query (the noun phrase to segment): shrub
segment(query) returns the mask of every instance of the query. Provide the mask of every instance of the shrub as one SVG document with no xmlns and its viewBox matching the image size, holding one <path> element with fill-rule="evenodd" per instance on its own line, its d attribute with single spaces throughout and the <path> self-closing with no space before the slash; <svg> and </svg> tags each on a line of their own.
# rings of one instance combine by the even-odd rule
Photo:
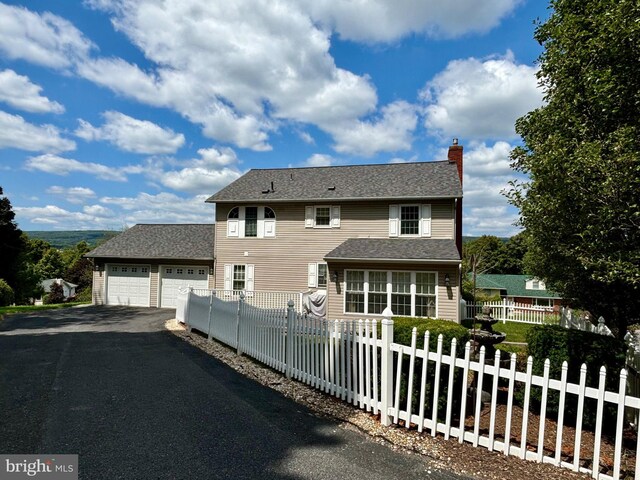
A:
<svg viewBox="0 0 640 480">
<path fill-rule="evenodd" d="M 550 378 L 560 379 L 562 362 L 568 361 L 568 382 L 579 384 L 580 369 L 583 362 L 587 367 L 587 386 L 598 387 L 600 366 L 605 366 L 607 370 L 606 389 L 617 392 L 619 385 L 619 372 L 625 365 L 626 346 L 622 341 L 616 338 L 578 330 L 566 329 L 556 325 L 537 325 L 528 332 L 527 337 L 529 355 L 533 357 L 533 373 L 542 376 L 545 359 L 550 359 Z M 595 426 L 596 406 L 594 401 L 585 402 L 583 421 L 585 426 L 591 428 Z M 575 396 L 571 395 L 565 409 L 565 418 L 567 422 L 575 422 L 577 413 L 577 402 Z M 616 407 L 609 404 L 604 412 L 603 428 L 615 427 Z M 550 391 L 548 399 L 548 413 L 558 415 L 559 392 Z M 538 388 L 532 390 L 532 405 L 538 408 L 542 392 Z"/>
<path fill-rule="evenodd" d="M 13 303 L 14 297 L 14 291 L 6 281 L 0 278 L 0 306 L 7 306 Z"/>
<path fill-rule="evenodd" d="M 91 286 L 90 286 L 83 289 L 78 293 L 76 295 L 74 299 L 74 301 L 79 302 L 91 302 L 92 300 L 92 290 Z"/>
<path fill-rule="evenodd" d="M 411 345 L 411 338 L 413 326 L 417 328 L 417 344 L 418 348 L 423 348 L 424 338 L 424 334 L 427 329 L 430 333 L 429 340 L 431 350 L 436 350 L 438 335 L 443 334 L 443 351 L 448 353 L 453 338 L 457 339 L 459 345 L 464 345 L 470 338 L 468 329 L 454 322 L 447 320 L 425 318 L 403 317 L 393 317 L 394 325 L 394 342 L 406 345 Z"/>
<path fill-rule="evenodd" d="M 55 282 L 51 284 L 50 291 L 43 300 L 43 304 L 57 304 L 64 303 L 65 299 L 62 285 Z"/>
<path fill-rule="evenodd" d="M 424 348 L 424 332 L 429 330 L 429 345 L 430 351 L 436 351 L 438 337 L 441 333 L 443 337 L 443 354 L 449 354 L 451 349 L 451 340 L 456 337 L 458 345 L 457 355 L 461 357 L 461 352 L 470 337 L 467 329 L 457 323 L 446 320 L 406 317 L 394 317 L 394 342 L 406 345 L 411 345 L 412 328 L 417 327 L 417 348 Z M 446 413 L 449 372 L 449 366 L 441 364 L 438 401 L 438 418 L 443 420 Z M 422 362 L 421 358 L 416 358 L 414 370 L 413 385 L 414 385 L 411 398 L 412 412 L 417 413 L 419 409 L 419 393 L 422 371 Z M 410 358 L 403 357 L 402 375 L 400 382 L 400 405 L 402 409 L 406 408 Z M 457 369 L 454 375 L 453 400 L 452 411 L 455 417 L 459 414 L 460 406 L 459 402 L 461 396 L 463 381 L 462 371 Z M 426 384 L 425 403 L 425 416 L 429 417 L 433 415 L 433 404 L 434 382 L 428 380 Z M 427 369 L 427 379 L 433 379 L 435 375 L 435 366 L 433 362 L 429 362 Z"/>
</svg>

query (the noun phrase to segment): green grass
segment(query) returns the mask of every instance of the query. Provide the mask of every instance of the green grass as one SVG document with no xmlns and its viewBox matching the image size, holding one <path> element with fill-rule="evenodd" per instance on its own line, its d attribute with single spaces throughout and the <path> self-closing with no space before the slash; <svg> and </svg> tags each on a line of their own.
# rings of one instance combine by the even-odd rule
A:
<svg viewBox="0 0 640 480">
<path fill-rule="evenodd" d="M 509 342 L 526 343 L 526 335 L 529 330 L 535 326 L 535 324 L 512 322 L 507 321 L 506 323 L 498 322 L 493 327 L 494 331 L 504 332 L 507 335 L 505 341 Z M 462 323 L 468 328 L 472 328 L 472 321 L 466 321 Z M 480 328 L 480 324 L 476 322 L 476 328 Z"/>
<path fill-rule="evenodd" d="M 67 303 L 60 304 L 38 305 L 10 306 L 0 307 L 0 317 L 8 314 L 19 313 L 31 312 L 36 311 L 56 309 L 67 308 L 79 305 L 87 304 L 91 302 L 71 302 Z"/>
</svg>

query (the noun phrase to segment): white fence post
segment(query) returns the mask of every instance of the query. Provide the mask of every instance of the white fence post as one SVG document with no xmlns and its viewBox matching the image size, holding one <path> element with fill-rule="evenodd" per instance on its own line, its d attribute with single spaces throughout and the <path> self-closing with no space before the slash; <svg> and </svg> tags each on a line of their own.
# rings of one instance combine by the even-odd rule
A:
<svg viewBox="0 0 640 480">
<path fill-rule="evenodd" d="M 380 399 L 381 409 L 380 407 L 381 423 L 385 426 L 391 425 L 392 420 L 388 412 L 389 408 L 393 403 L 393 353 L 391 349 L 391 345 L 394 337 L 393 329 L 394 321 L 390 318 L 394 315 L 388 306 L 382 313 L 384 317 L 381 322 L 381 338 L 382 342 L 381 355 L 381 372 Z"/>
<path fill-rule="evenodd" d="M 190 324 L 190 308 L 191 298 L 193 291 L 193 287 L 189 287 L 188 289 L 187 296 L 187 303 L 185 317 L 185 323 L 189 332 L 191 332 L 192 328 Z"/>
<path fill-rule="evenodd" d="M 295 313 L 293 300 L 290 299 L 287 303 L 287 321 L 286 344 L 286 375 L 289 380 L 292 376 L 293 362 L 293 344 L 294 334 L 293 330 L 294 326 L 294 317 Z"/>
<path fill-rule="evenodd" d="M 208 340 L 212 339 L 211 329 L 213 310 L 213 300 L 214 292 L 212 291 L 210 292 L 209 303 L 208 324 L 207 334 L 208 336 Z"/>
<path fill-rule="evenodd" d="M 243 306 L 245 298 L 244 292 L 240 292 L 238 304 L 238 309 L 236 319 L 236 351 L 237 355 L 242 355 L 241 343 L 240 328 L 241 317 L 243 313 Z"/>
</svg>

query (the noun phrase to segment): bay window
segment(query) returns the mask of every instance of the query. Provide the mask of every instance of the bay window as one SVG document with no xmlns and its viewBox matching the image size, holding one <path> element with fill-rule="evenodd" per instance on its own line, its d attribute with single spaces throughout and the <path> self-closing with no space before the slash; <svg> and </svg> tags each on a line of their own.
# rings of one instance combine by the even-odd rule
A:
<svg viewBox="0 0 640 480">
<path fill-rule="evenodd" d="M 391 308 L 394 315 L 436 318 L 437 314 L 437 276 L 436 272 L 345 270 L 345 299 L 344 312 L 376 315 L 380 315 L 387 307 Z"/>
</svg>

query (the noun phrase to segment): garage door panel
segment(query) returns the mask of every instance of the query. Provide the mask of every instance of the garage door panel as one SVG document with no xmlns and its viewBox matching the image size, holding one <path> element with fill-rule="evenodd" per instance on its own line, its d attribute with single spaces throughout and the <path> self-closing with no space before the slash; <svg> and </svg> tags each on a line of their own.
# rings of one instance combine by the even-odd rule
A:
<svg viewBox="0 0 640 480">
<path fill-rule="evenodd" d="M 150 270 L 148 266 L 140 265 L 110 265 L 108 270 L 107 281 L 107 304 L 114 305 L 149 306 L 150 300 Z"/>
<path fill-rule="evenodd" d="M 200 289 L 204 289 L 208 288 L 208 267 L 204 266 L 165 266 L 160 269 L 161 278 L 160 283 L 161 307 L 166 308 L 174 308 L 176 305 L 177 296 L 179 289 L 189 287 Z"/>
</svg>

